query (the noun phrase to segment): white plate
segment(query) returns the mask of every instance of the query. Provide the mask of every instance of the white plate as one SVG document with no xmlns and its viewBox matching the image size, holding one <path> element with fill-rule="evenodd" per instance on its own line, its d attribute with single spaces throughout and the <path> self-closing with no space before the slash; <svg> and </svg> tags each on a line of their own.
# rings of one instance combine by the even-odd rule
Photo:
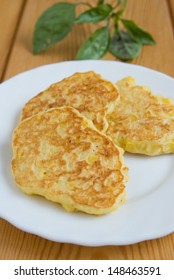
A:
<svg viewBox="0 0 174 280">
<path fill-rule="evenodd" d="M 78 71 L 82 71 L 94 70 L 113 82 L 126 76 L 131 75 L 135 77 L 138 84 L 150 85 L 154 93 L 160 94 L 174 99 L 174 79 L 158 72 L 139 66 L 111 61 L 73 61 L 48 65 L 31 70 L 16 76 L 1 84 L 0 87 L 0 216 L 22 230 L 36 234 L 43 237 L 54 241 L 78 244 L 91 246 L 108 245 L 124 245 L 138 242 L 149 239 L 157 238 L 173 232 L 174 228 L 174 156 L 170 155 L 151 157 L 126 154 L 125 161 L 129 168 L 129 172 L 130 180 L 127 184 L 127 202 L 116 211 L 104 216 L 97 217 L 81 213 L 68 213 L 62 209 L 59 205 L 48 201 L 43 198 L 27 196 L 20 191 L 16 185 L 11 175 L 10 163 L 12 155 L 11 146 L 11 141 L 12 131 L 17 124 L 19 117 L 20 110 L 27 100 L 46 88 L 52 83 L 57 81 Z"/>
</svg>

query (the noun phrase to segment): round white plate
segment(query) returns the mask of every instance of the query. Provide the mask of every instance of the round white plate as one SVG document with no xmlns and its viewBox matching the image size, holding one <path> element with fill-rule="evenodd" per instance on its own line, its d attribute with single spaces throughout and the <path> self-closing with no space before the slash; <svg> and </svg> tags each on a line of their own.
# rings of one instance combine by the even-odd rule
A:
<svg viewBox="0 0 174 280">
<path fill-rule="evenodd" d="M 20 110 L 29 99 L 46 88 L 51 84 L 64 78 L 78 71 L 81 72 L 92 70 L 103 75 L 107 79 L 113 82 L 130 75 L 136 78 L 138 84 L 147 85 L 151 87 L 154 93 L 162 95 L 174 99 L 174 79 L 168 76 L 150 69 L 135 65 L 111 61 L 70 61 L 43 66 L 23 73 L 12 78 L 0 85 L 0 216 L 22 230 L 35 234 L 54 241 L 78 244 L 91 246 L 110 245 L 124 245 L 138 242 L 149 239 L 157 238 L 168 234 L 174 231 L 174 155 L 165 155 L 153 157 L 125 154 L 125 161 L 129 169 L 129 175 L 130 179 L 127 185 L 127 202 L 116 211 L 106 215 L 97 217 L 81 213 L 67 213 L 62 207 L 43 198 L 34 196 L 28 196 L 22 193 L 15 183 L 12 177 L 10 164 L 12 156 L 11 144 L 12 132 L 19 120 Z"/>
</svg>

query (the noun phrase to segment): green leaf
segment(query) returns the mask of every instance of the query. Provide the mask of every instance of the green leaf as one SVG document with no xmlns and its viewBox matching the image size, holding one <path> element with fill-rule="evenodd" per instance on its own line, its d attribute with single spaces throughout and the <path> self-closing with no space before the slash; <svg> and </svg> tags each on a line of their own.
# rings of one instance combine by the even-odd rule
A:
<svg viewBox="0 0 174 280">
<path fill-rule="evenodd" d="M 109 47 L 110 39 L 109 29 L 107 27 L 103 27 L 99 29 L 98 29 L 83 43 L 78 51 L 76 58 L 76 59 L 80 60 L 89 59 L 97 59 L 102 57 L 107 52 Z"/>
<path fill-rule="evenodd" d="M 75 5 L 73 4 L 62 2 L 63 3 L 59 3 L 55 4 L 46 10 L 39 18 L 36 24 L 34 32 L 33 43 L 33 51 L 35 54 L 40 52 L 46 49 L 50 46 L 58 42 L 64 38 L 71 30 L 73 26 L 75 19 Z"/>
<path fill-rule="evenodd" d="M 77 23 L 83 23 L 94 22 L 98 22 L 106 19 L 109 15 L 113 9 L 111 5 L 107 4 L 103 5 L 99 5 L 96 7 L 90 9 L 84 12 L 77 17 L 75 21 Z"/>
<path fill-rule="evenodd" d="M 121 19 L 122 22 L 128 32 L 132 37 L 140 42 L 144 45 L 153 45 L 155 44 L 155 40 L 153 38 L 150 34 L 139 27 L 138 26 L 135 22 L 131 20 Z"/>
<path fill-rule="evenodd" d="M 122 60 L 129 60 L 134 58 L 138 56 L 140 52 L 142 47 L 141 43 L 135 40 L 126 32 L 119 30 L 120 31 L 116 33 L 111 40 L 110 47 L 109 51 L 116 57 L 117 57 Z"/>
</svg>

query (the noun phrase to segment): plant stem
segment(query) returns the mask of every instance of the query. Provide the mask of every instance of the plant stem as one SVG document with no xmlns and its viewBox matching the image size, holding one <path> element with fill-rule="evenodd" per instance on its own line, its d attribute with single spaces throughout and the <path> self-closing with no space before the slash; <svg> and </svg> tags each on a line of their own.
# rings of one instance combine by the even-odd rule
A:
<svg viewBox="0 0 174 280">
<path fill-rule="evenodd" d="M 114 11 L 120 4 L 117 2 L 118 3 L 114 6 L 113 7 Z"/>
<path fill-rule="evenodd" d="M 75 5 L 85 5 L 91 8 L 94 7 L 90 4 L 85 2 L 80 2 Z"/>
</svg>

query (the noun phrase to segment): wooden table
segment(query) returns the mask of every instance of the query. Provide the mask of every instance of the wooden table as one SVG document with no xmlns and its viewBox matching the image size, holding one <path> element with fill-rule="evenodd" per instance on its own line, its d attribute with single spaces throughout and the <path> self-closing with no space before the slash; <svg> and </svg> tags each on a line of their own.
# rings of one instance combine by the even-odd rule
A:
<svg viewBox="0 0 174 280">
<path fill-rule="evenodd" d="M 88 26 L 83 25 L 75 27 L 72 33 L 64 40 L 43 53 L 36 56 L 32 54 L 32 37 L 34 25 L 38 17 L 46 8 L 59 1 L 53 0 L 18 0 L 12 1 L 0 0 L 0 36 L 1 40 L 0 47 L 0 78 L 1 82 L 11 77 L 16 74 L 38 66 L 50 63 L 74 59 L 77 50 L 82 42 L 91 32 L 94 28 L 92 24 Z M 0 259 L 84 259 L 154 259 L 174 259 L 174 234 L 150 241 L 145 241 L 137 244 L 126 246 L 116 246 L 88 247 L 69 244 L 63 244 L 49 241 L 32 234 L 26 233 L 16 228 L 4 220 L 0 218 Z M 155 69 L 174 77 L 174 41 L 173 37 L 174 27 L 174 0 L 128 0 L 125 17 L 135 20 L 141 27 L 149 31 L 154 37 L 157 43 L 155 46 L 145 46 L 140 56 L 132 61 L 132 63 Z M 112 55 L 108 54 L 103 58 L 106 59 L 116 60 Z"/>
</svg>

